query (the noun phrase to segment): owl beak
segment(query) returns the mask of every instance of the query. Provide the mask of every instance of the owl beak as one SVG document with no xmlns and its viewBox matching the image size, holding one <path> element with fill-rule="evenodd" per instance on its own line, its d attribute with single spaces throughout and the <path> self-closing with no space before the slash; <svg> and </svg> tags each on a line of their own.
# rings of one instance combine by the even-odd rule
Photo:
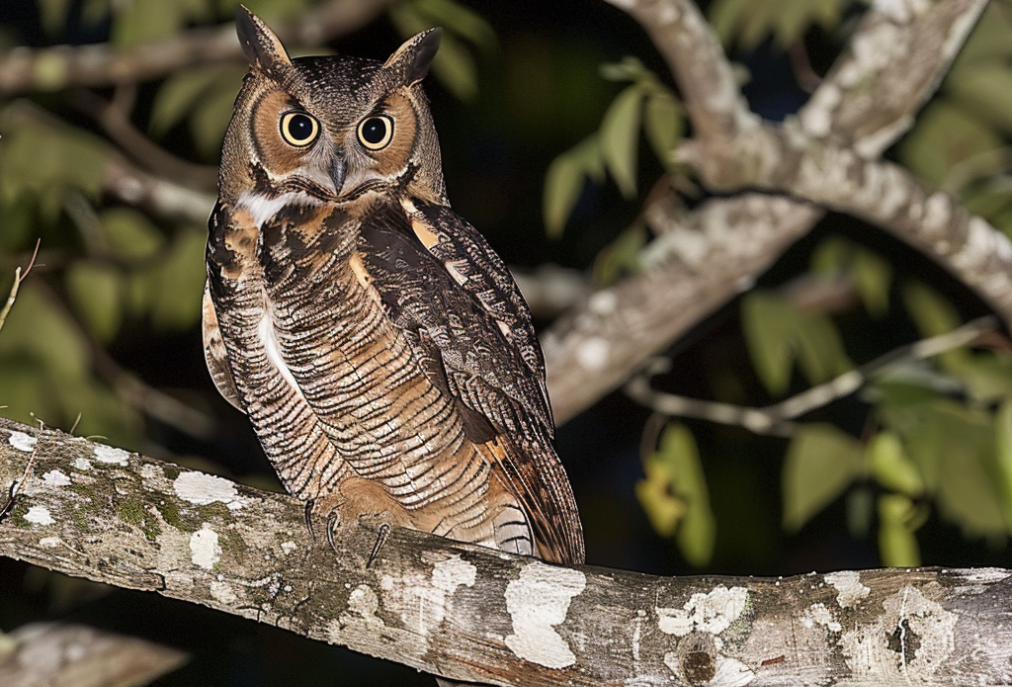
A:
<svg viewBox="0 0 1012 687">
<path fill-rule="evenodd" d="M 329 174 L 333 185 L 335 196 L 340 196 L 342 191 L 346 175 L 346 171 L 347 167 L 345 159 L 342 155 L 335 155 L 329 169 Z"/>
</svg>

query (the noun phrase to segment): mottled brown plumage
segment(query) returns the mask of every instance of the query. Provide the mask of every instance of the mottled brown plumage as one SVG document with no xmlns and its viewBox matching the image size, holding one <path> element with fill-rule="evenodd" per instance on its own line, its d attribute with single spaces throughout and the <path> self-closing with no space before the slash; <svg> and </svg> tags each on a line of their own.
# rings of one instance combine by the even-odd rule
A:
<svg viewBox="0 0 1012 687">
<path fill-rule="evenodd" d="M 507 269 L 480 234 L 450 208 L 444 189 L 436 132 L 420 84 L 439 45 L 438 29 L 412 37 L 384 63 L 347 57 L 289 58 L 280 42 L 260 20 L 242 8 L 237 16 L 238 33 L 252 67 L 238 96 L 223 148 L 218 201 L 211 218 L 207 255 L 208 283 L 204 304 L 204 341 L 209 370 L 222 395 L 251 418 L 265 451 L 289 491 L 344 521 L 364 513 L 384 513 L 392 523 L 566 564 L 584 561 L 582 531 L 568 479 L 551 445 L 553 423 L 545 385 L 543 361 L 526 306 Z"/>
</svg>

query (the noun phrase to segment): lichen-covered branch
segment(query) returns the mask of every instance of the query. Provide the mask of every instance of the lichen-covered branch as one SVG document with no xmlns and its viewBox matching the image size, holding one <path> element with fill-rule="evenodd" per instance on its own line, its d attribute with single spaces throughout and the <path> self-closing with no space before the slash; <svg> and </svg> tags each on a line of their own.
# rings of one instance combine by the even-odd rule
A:
<svg viewBox="0 0 1012 687">
<path fill-rule="evenodd" d="M 757 194 L 743 194 L 733 198 L 708 201 L 684 218 L 673 219 L 669 231 L 649 245 L 641 258 L 647 271 L 594 294 L 580 307 L 553 324 L 542 336 L 550 395 L 557 423 L 565 422 L 600 399 L 605 393 L 621 385 L 646 360 L 739 293 L 750 288 L 755 277 L 763 272 L 788 247 L 806 233 L 821 214 L 817 208 L 797 201 Z"/>
<path fill-rule="evenodd" d="M 890 232 L 931 256 L 986 300 L 1008 324 L 1012 323 L 1012 241 L 980 217 L 975 216 L 948 194 L 927 189 L 902 167 L 892 162 L 867 160 L 851 148 L 836 147 L 810 139 L 788 123 L 782 127 L 767 126 L 717 146 L 692 143 L 679 150 L 680 158 L 689 162 L 716 186 L 725 190 L 758 188 L 791 195 L 818 205 L 861 218 Z"/>
<path fill-rule="evenodd" d="M 912 126 L 915 114 L 935 91 L 987 4 L 987 0 L 949 0 L 926 4 L 917 0 L 874 0 L 844 52 L 800 112 L 798 118 L 806 135 L 812 138 L 827 138 L 837 145 L 853 145 L 856 153 L 874 160 Z"/>
<path fill-rule="evenodd" d="M 53 91 L 73 86 L 96 87 L 141 82 L 158 78 L 191 65 L 205 65 L 243 59 L 240 47 L 235 38 L 234 23 L 213 28 L 193 28 L 163 42 L 121 49 L 107 43 L 79 46 L 59 46 L 39 49 L 17 48 L 0 58 L 0 97 L 30 91 Z M 391 4 L 392 0 L 332 0 L 294 21 L 279 24 L 274 28 L 283 41 L 305 45 L 319 45 L 335 37 L 349 33 L 365 25 Z"/>
<path fill-rule="evenodd" d="M 16 502 L 0 523 L 0 555 L 127 588 L 154 591 L 452 678 L 504 685 L 785 685 L 1012 685 L 1012 572 L 1004 570 L 888 570 L 815 574 L 779 579 L 716 577 L 666 578 L 587 566 L 567 568 L 396 528 L 374 554 L 380 519 L 341 524 L 332 549 L 308 532 L 301 502 L 53 431 L 40 430 L 0 419 L 0 492 L 6 496 L 32 460 L 33 468 L 16 490 Z"/>
<path fill-rule="evenodd" d="M 684 217 L 669 216 L 670 225 L 680 228 L 658 239 L 643 252 L 644 273 L 599 293 L 552 326 L 543 337 L 550 390 L 557 420 L 564 422 L 619 385 L 643 363 L 744 289 L 824 215 L 823 206 L 849 211 L 841 206 L 809 204 L 804 199 L 824 204 L 824 197 L 804 192 L 799 200 L 789 198 L 796 190 L 768 183 L 754 184 L 785 196 L 749 194 L 714 200 Z M 827 142 L 834 150 L 847 149 L 853 158 L 874 160 L 912 124 L 914 114 L 932 94 L 984 8 L 987 0 L 947 0 L 931 3 L 910 0 L 882 1 L 871 4 L 844 54 L 788 128 L 809 142 Z M 678 84 L 695 129 L 690 160 L 706 185 L 725 191 L 744 188 L 743 176 L 755 182 L 765 164 L 764 132 L 771 130 L 745 111 L 738 92 L 730 93 L 731 76 L 727 60 L 695 5 L 688 0 L 607 0 L 637 18 L 663 55 Z M 1006 300 L 999 296 L 1009 273 L 1002 258 L 983 259 L 981 251 L 965 251 L 978 257 L 969 270 L 955 269 L 952 252 L 935 251 L 937 259 L 978 290 L 998 308 Z M 1008 241 L 988 227 L 975 222 L 965 241 L 956 236 L 953 246 L 1001 247 Z M 822 165 L 803 181 L 829 189 L 842 171 Z M 876 190 L 885 198 L 891 189 L 883 185 Z"/>
</svg>

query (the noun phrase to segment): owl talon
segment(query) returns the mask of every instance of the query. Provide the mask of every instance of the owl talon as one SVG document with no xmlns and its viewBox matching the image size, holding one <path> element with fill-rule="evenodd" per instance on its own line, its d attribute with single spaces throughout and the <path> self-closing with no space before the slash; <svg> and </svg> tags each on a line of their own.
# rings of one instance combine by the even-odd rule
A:
<svg viewBox="0 0 1012 687">
<path fill-rule="evenodd" d="M 328 544 L 335 553 L 339 552 L 334 539 L 334 532 L 336 528 L 340 523 L 340 514 L 335 510 L 328 513 L 326 519 L 326 531 Z"/>
<path fill-rule="evenodd" d="M 385 522 L 380 524 L 376 541 L 368 559 L 365 568 L 370 568 L 372 564 L 378 556 L 380 551 L 387 539 L 391 530 L 390 524 Z"/>
<path fill-rule="evenodd" d="M 304 519 L 312 541 L 315 546 L 317 539 L 313 524 L 313 518 L 315 503 L 315 499 L 307 499 L 304 511 Z"/>
</svg>

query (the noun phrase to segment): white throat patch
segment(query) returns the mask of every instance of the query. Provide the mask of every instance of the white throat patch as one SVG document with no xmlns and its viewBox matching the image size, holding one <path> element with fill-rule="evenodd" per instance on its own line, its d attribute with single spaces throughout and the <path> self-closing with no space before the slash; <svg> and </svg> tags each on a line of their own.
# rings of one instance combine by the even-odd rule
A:
<svg viewBox="0 0 1012 687">
<path fill-rule="evenodd" d="M 305 205 L 318 206 L 322 204 L 318 199 L 304 192 L 289 192 L 273 198 L 251 191 L 244 191 L 240 196 L 237 202 L 237 207 L 249 213 L 255 223 L 259 227 L 276 215 L 279 210 L 289 205 Z"/>
</svg>

